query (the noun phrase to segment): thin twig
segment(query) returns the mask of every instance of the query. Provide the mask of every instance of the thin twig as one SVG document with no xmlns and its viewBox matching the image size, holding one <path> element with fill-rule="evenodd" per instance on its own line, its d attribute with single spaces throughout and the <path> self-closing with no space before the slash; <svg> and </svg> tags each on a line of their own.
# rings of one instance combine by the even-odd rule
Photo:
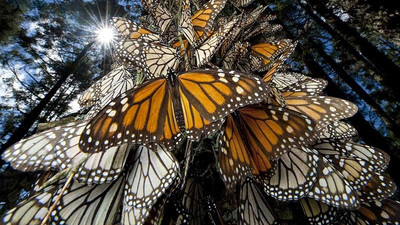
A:
<svg viewBox="0 0 400 225">
<path fill-rule="evenodd" d="M 182 184 L 181 189 L 183 190 L 185 186 L 186 177 L 188 172 L 190 162 L 191 154 L 192 150 L 191 152 L 192 141 L 190 140 L 188 140 L 186 146 L 185 153 L 185 157 L 184 155 L 185 160 L 184 171 Z"/>
<path fill-rule="evenodd" d="M 49 180 L 43 184 L 39 191 L 52 184 L 58 180 L 62 177 L 69 173 L 75 174 L 80 166 L 86 161 L 89 156 L 87 153 L 78 163 L 69 168 L 67 168 L 59 172 L 55 175 Z"/>
<path fill-rule="evenodd" d="M 50 208 L 46 216 L 43 220 L 41 224 L 41 225 L 45 225 L 47 222 L 52 212 L 56 207 L 58 203 L 61 199 L 61 196 L 62 198 L 64 192 L 71 182 L 73 177 L 74 177 L 74 173 L 71 173 L 68 179 L 64 185 L 56 200 Z"/>
<path fill-rule="evenodd" d="M 9 69 L 14 75 L 14 76 L 19 83 L 30 93 L 39 99 L 43 99 L 35 93 L 34 90 L 33 90 L 19 78 L 17 70 L 14 66 L 10 65 L 7 61 L 7 65 Z"/>
<path fill-rule="evenodd" d="M 180 31 L 180 27 L 179 26 L 177 30 L 178 34 L 178 41 L 179 39 L 181 49 L 179 50 L 184 53 L 185 65 L 185 71 L 191 70 L 190 69 L 190 64 L 186 49 L 183 42 L 182 35 Z M 182 12 L 182 1 L 184 0 L 181 0 L 179 4 L 179 10 L 178 8 L 177 18 L 178 24 L 180 24 Z"/>
<path fill-rule="evenodd" d="M 181 50 L 184 54 L 185 62 L 185 71 L 189 71 L 190 69 L 190 65 L 188 55 L 182 39 L 180 35 L 180 33 L 178 30 L 178 36 L 179 34 L 178 38 L 181 46 Z"/>
</svg>

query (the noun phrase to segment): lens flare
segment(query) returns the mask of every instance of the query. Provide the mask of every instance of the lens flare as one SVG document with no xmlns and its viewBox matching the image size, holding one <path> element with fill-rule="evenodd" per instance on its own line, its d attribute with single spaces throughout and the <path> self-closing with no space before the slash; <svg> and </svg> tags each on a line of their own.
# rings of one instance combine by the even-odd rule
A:
<svg viewBox="0 0 400 225">
<path fill-rule="evenodd" d="M 97 41 L 103 44 L 109 44 L 114 38 L 114 34 L 115 36 L 113 29 L 112 29 L 108 27 L 104 27 L 96 31 Z"/>
</svg>

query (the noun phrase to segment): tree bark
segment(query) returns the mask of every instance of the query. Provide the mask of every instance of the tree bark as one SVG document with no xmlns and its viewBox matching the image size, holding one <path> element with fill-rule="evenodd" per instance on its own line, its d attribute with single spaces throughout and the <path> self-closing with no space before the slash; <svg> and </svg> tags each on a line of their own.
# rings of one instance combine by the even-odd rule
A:
<svg viewBox="0 0 400 225">
<path fill-rule="evenodd" d="M 59 79 L 45 96 L 39 103 L 39 104 L 32 109 L 29 113 L 25 115 L 25 117 L 18 127 L 13 133 L 6 143 L 1 146 L 0 155 L 9 147 L 24 137 L 32 126 L 37 120 L 47 104 L 49 103 L 52 98 L 56 93 L 62 86 L 69 76 L 75 72 L 77 67 L 82 61 L 86 56 L 88 52 L 94 43 L 95 42 L 91 42 L 83 49 L 73 62 L 66 66 L 64 70 L 61 73 L 60 79 Z"/>
</svg>

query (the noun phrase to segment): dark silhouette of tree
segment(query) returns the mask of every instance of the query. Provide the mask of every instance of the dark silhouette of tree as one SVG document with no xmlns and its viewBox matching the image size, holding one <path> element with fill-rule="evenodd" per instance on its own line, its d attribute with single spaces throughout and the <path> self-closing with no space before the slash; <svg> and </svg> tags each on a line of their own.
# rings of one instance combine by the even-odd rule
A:
<svg viewBox="0 0 400 225">
<path fill-rule="evenodd" d="M 26 114 L 24 119 L 10 137 L 4 145 L 2 145 L 1 153 L 7 148 L 24 137 L 31 127 L 37 120 L 39 116 L 46 106 L 65 82 L 69 76 L 75 73 L 79 65 L 83 61 L 94 42 L 91 42 L 86 46 L 76 58 L 76 59 L 60 71 L 58 73 L 61 75 L 59 79 L 50 90 L 39 103 L 39 104 L 34 107 L 28 114 Z"/>
<path fill-rule="evenodd" d="M 300 5 L 304 7 L 309 15 L 313 15 L 313 18 L 320 24 L 325 23 L 324 27 L 327 28 L 327 31 L 335 38 L 340 38 L 347 43 L 346 48 L 349 48 L 349 45 L 357 47 L 357 49 L 369 62 L 373 64 L 375 69 L 377 70 L 377 74 L 381 74 L 381 83 L 390 88 L 390 92 L 398 99 L 400 99 L 400 91 L 397 87 L 396 82 L 397 78 L 397 74 L 400 74 L 400 67 L 397 65 L 383 53 L 367 40 L 366 38 L 362 37 L 358 31 L 343 21 L 338 17 L 329 9 L 319 1 L 313 0 L 309 0 L 307 5 L 300 3 Z M 315 11 L 324 17 L 326 22 L 324 22 L 320 19 L 316 19 L 318 16 L 311 10 L 317 10 Z M 329 29 L 326 27 L 330 27 L 333 29 Z"/>
</svg>

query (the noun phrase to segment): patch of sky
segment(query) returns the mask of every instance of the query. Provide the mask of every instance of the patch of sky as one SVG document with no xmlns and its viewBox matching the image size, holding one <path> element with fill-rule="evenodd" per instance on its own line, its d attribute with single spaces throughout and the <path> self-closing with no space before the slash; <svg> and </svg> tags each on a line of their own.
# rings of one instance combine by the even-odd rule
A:
<svg viewBox="0 0 400 225">
<path fill-rule="evenodd" d="M 365 103 L 347 84 L 342 81 L 330 67 L 325 65 L 323 61 L 320 60 L 318 64 L 322 65 L 324 70 L 334 82 L 339 83 L 343 87 L 342 91 L 344 91 L 348 97 L 348 100 L 351 101 L 357 105 L 359 109 L 359 111 L 374 128 L 378 130 L 385 136 L 388 134 L 387 129 L 383 121 L 368 104 Z M 359 80 L 355 79 L 358 84 L 365 90 L 366 90 L 365 85 Z"/>
</svg>

